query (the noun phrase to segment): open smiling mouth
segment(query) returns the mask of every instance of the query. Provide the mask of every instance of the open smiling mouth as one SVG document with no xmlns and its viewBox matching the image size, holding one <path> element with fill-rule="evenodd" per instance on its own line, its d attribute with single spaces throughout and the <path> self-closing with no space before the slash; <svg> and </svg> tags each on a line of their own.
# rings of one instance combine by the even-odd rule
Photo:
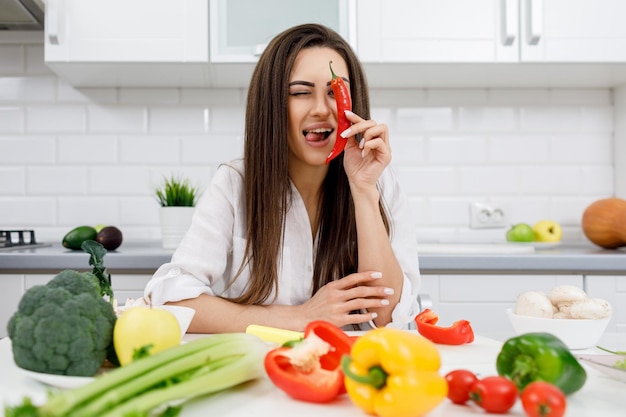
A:
<svg viewBox="0 0 626 417">
<path fill-rule="evenodd" d="M 302 132 L 308 142 L 309 141 L 316 142 L 324 140 L 328 138 L 334 130 L 330 128 L 318 128 L 320 129 L 304 130 Z"/>
</svg>

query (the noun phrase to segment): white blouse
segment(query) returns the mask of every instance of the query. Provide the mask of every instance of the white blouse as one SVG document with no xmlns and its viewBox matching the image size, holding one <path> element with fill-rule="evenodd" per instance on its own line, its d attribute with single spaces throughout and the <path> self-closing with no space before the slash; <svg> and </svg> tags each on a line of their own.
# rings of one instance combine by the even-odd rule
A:
<svg viewBox="0 0 626 417">
<path fill-rule="evenodd" d="M 197 204 L 190 228 L 174 253 L 170 262 L 159 267 L 145 288 L 145 296 L 150 298 L 153 305 L 193 298 L 203 294 L 231 297 L 241 295 L 249 279 L 251 273 L 247 267 L 232 285 L 227 288 L 228 284 L 240 268 L 246 244 L 245 214 L 243 196 L 243 160 L 235 160 L 218 168 L 210 183 Z M 392 314 L 392 327 L 404 327 L 411 323 L 418 311 L 417 299 L 420 281 L 415 230 L 407 198 L 400 192 L 397 180 L 389 166 L 379 180 L 381 195 L 391 219 L 391 243 L 397 259 L 404 272 L 404 282 L 400 300 Z M 276 299 L 272 293 L 268 302 L 285 305 L 299 305 L 311 298 L 314 258 L 314 243 L 311 233 L 308 215 L 303 201 L 296 188 L 292 185 L 293 196 L 291 204 L 287 212 L 282 253 L 278 265 L 278 293 Z"/>
</svg>

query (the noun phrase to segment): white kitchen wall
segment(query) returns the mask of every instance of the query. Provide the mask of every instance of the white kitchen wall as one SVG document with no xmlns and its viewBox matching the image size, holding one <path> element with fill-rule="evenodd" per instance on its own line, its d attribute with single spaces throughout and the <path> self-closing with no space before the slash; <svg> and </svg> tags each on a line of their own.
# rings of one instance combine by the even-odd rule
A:
<svg viewBox="0 0 626 417">
<path fill-rule="evenodd" d="M 152 189 L 168 174 L 188 175 L 199 187 L 205 187 L 218 163 L 241 155 L 246 90 L 236 89 L 113 88 L 75 89 L 56 77 L 43 63 L 43 45 L 0 43 L 0 228 L 34 228 L 42 241 L 59 240 L 72 227 L 84 224 L 111 224 L 122 228 L 126 240 L 159 239 L 158 208 Z M 412 202 L 419 240 L 448 239 L 503 239 L 504 229 L 473 230 L 469 228 L 469 202 L 495 203 L 506 209 L 510 223 L 551 218 L 564 225 L 566 240 L 584 240 L 579 223 L 583 210 L 591 201 L 614 194 L 613 136 L 615 121 L 612 91 L 607 89 L 495 89 L 378 89 L 372 90 L 373 118 L 390 126 L 394 165 Z"/>
</svg>

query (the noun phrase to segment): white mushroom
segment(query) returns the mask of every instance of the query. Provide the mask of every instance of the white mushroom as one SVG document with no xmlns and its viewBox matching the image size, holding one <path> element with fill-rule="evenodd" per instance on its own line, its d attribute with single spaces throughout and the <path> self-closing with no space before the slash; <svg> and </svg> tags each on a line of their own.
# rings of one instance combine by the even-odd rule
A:
<svg viewBox="0 0 626 417">
<path fill-rule="evenodd" d="M 548 297 L 552 304 L 558 308 L 559 312 L 569 314 L 569 308 L 574 303 L 588 298 L 587 294 L 581 288 L 571 285 L 560 285 L 552 288 L 548 295 Z"/>
<path fill-rule="evenodd" d="M 610 317 L 612 310 L 610 303 L 604 299 L 594 298 L 590 298 L 573 303 L 570 307 L 569 313 L 573 319 L 601 319 Z"/>
<path fill-rule="evenodd" d="M 554 319 L 572 319 L 569 310 L 567 311 L 557 311 L 553 316 Z"/>
<path fill-rule="evenodd" d="M 527 316 L 546 318 L 552 318 L 553 314 L 553 306 L 548 297 L 543 292 L 537 291 L 528 291 L 518 295 L 515 308 L 515 314 Z"/>
</svg>

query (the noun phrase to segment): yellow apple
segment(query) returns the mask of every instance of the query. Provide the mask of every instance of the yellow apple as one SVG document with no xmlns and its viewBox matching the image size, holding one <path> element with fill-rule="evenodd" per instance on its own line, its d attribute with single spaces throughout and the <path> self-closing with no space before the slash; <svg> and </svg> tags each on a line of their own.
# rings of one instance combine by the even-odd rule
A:
<svg viewBox="0 0 626 417">
<path fill-rule="evenodd" d="M 559 223 L 551 220 L 540 220 L 533 226 L 533 230 L 535 234 L 535 241 L 540 242 L 560 242 L 562 235 L 562 229 Z"/>
<path fill-rule="evenodd" d="M 180 326 L 174 314 L 164 309 L 140 306 L 136 306 L 124 311 L 117 320 L 113 332 L 113 340 L 115 351 L 121 365 L 125 365 L 142 356 L 151 355 L 169 348 L 180 345 L 182 339 Z"/>
</svg>

